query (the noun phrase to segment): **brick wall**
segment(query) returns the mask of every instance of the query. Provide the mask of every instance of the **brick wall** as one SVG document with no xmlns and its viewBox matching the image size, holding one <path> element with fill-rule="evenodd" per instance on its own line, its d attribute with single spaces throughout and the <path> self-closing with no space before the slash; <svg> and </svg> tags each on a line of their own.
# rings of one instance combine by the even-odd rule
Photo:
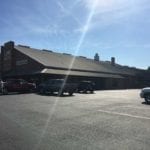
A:
<svg viewBox="0 0 150 150">
<path fill-rule="evenodd" d="M 12 41 L 5 43 L 4 46 L 1 47 L 1 56 L 2 54 L 1 58 L 2 60 L 1 62 L 2 76 L 4 76 L 4 77 L 9 74 L 13 72 L 15 75 L 15 73 L 18 74 L 27 74 L 42 70 L 44 67 L 43 65 L 34 60 L 28 56 L 20 52 L 14 48 L 14 42 L 10 42 Z"/>
</svg>

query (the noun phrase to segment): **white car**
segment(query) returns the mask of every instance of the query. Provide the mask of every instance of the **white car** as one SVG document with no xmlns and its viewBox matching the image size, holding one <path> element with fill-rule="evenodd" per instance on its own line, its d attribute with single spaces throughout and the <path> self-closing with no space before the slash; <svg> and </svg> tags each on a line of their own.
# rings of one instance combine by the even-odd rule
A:
<svg viewBox="0 0 150 150">
<path fill-rule="evenodd" d="M 140 97 L 145 99 L 146 104 L 147 103 L 150 102 L 150 87 L 145 87 L 147 88 L 144 88 L 141 90 Z"/>
</svg>

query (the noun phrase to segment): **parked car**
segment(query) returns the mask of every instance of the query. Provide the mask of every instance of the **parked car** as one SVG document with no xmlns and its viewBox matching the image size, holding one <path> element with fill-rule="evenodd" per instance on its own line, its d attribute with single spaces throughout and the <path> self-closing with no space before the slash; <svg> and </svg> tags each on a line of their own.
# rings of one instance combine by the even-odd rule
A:
<svg viewBox="0 0 150 150">
<path fill-rule="evenodd" d="M 3 93 L 4 86 L 5 82 L 4 83 L 1 79 L 0 82 L 0 93 Z"/>
<path fill-rule="evenodd" d="M 94 82 L 90 81 L 81 81 L 78 85 L 77 92 L 81 93 L 79 92 L 86 93 L 88 92 L 93 93 L 94 91 L 94 86 L 95 86 Z"/>
<path fill-rule="evenodd" d="M 63 93 L 69 93 L 70 97 L 76 90 L 77 86 L 77 84 L 68 82 L 65 82 L 65 79 L 50 79 L 42 83 L 38 86 L 38 92 L 41 94 L 51 93 L 52 94 L 55 92 L 57 92 L 59 96 L 63 95 Z"/>
<path fill-rule="evenodd" d="M 18 93 L 26 92 L 30 92 L 35 90 L 36 86 L 34 83 L 30 83 L 22 79 L 8 79 L 10 80 L 6 80 L 5 84 L 4 82 L 3 94 L 8 94 L 8 92 L 20 92 Z"/>
<path fill-rule="evenodd" d="M 140 97 L 145 99 L 145 102 L 148 103 L 150 102 L 150 87 L 145 87 L 147 88 L 144 88 L 141 90 Z"/>
</svg>

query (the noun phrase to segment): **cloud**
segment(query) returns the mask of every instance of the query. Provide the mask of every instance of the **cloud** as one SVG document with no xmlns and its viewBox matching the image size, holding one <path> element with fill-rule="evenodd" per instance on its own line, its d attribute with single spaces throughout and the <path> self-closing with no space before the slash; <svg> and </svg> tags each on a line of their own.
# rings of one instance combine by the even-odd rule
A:
<svg viewBox="0 0 150 150">
<path fill-rule="evenodd" d="M 140 0 L 129 0 L 131 1 L 127 0 L 84 0 L 85 7 L 90 10 L 91 10 L 91 8 L 93 3 L 96 3 L 95 11 L 97 14 L 100 13 L 109 12 L 114 11 L 120 9 L 124 9 L 130 6 L 130 7 L 134 7 L 134 5 Z"/>
<path fill-rule="evenodd" d="M 149 49 L 150 48 L 150 44 L 149 43 L 145 43 L 143 44 L 125 44 L 124 47 L 129 48 L 140 48 Z"/>
<path fill-rule="evenodd" d="M 72 12 L 73 7 L 80 1 L 78 0 L 73 3 L 75 4 L 70 7 L 72 8 L 68 8 L 63 5 L 64 4 L 59 1 L 56 1 L 57 5 L 59 6 L 62 13 L 60 13 L 64 15 L 62 16 L 65 17 L 69 16 L 73 19 L 80 25 L 81 25 L 81 20 L 80 22 L 79 18 L 76 17 Z"/>
<path fill-rule="evenodd" d="M 147 0 L 139 1 L 141 0 L 83 0 L 83 6 L 89 13 L 92 9 L 92 7 L 93 3 L 97 3 L 96 4 L 93 17 L 89 27 L 89 30 L 98 28 L 99 29 L 106 27 L 109 25 L 113 24 L 120 23 L 123 21 L 130 20 L 134 15 L 134 18 L 144 10 L 147 6 Z M 75 30 L 82 32 L 84 29 L 84 27 L 79 27 L 81 28 Z"/>
<path fill-rule="evenodd" d="M 32 16 L 30 19 L 30 17 L 27 19 L 25 19 L 21 17 L 17 17 L 18 23 L 21 27 L 21 28 L 27 30 L 25 31 L 29 33 L 27 34 L 31 34 L 41 36 L 45 35 L 52 36 L 64 36 L 69 33 L 67 30 L 63 29 L 58 25 L 60 24 L 51 23 L 47 21 L 48 22 L 42 22 L 38 20 L 35 19 L 35 21 Z"/>
</svg>

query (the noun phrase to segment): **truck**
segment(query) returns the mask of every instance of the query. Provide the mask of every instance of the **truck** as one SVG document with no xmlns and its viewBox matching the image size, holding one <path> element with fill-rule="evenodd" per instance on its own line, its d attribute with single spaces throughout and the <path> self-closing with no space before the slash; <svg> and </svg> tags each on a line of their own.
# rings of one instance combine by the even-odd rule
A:
<svg viewBox="0 0 150 150">
<path fill-rule="evenodd" d="M 70 96 L 74 94 L 73 93 L 76 91 L 77 87 L 77 84 L 75 83 L 68 82 L 64 79 L 50 79 L 40 84 L 37 89 L 38 93 L 42 94 L 46 94 L 48 93 L 52 94 L 56 92 L 57 92 L 58 97 L 59 96 L 61 96 L 65 93 L 68 93 Z"/>
<path fill-rule="evenodd" d="M 77 89 L 77 92 L 82 93 L 87 93 L 88 92 L 93 93 L 94 91 L 94 89 L 95 83 L 91 81 L 83 81 L 79 82 Z"/>
</svg>

